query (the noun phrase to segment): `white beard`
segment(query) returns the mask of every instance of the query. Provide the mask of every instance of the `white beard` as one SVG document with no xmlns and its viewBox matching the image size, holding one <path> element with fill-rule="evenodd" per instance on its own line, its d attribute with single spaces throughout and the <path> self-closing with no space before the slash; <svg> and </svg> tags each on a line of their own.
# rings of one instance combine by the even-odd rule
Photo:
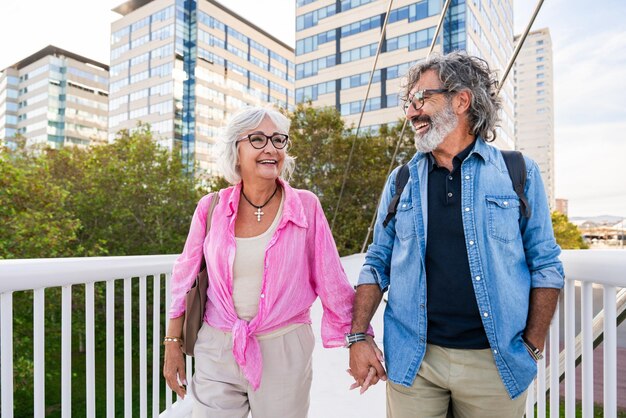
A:
<svg viewBox="0 0 626 418">
<path fill-rule="evenodd" d="M 456 128 L 458 121 L 450 103 L 448 103 L 442 111 L 434 114 L 431 118 L 430 125 L 427 132 L 424 134 L 415 133 L 414 138 L 415 146 L 418 152 L 426 153 L 431 152 L 436 149 L 451 132 Z"/>
</svg>

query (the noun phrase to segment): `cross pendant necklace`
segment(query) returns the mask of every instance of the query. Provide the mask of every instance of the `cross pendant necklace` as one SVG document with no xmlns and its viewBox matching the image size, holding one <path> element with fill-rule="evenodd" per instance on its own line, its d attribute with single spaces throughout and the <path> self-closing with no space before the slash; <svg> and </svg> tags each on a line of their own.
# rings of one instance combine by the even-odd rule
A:
<svg viewBox="0 0 626 418">
<path fill-rule="evenodd" d="M 264 212 L 262 212 L 261 207 L 257 207 L 257 209 L 254 213 L 257 217 L 257 221 L 260 222 L 261 220 L 261 216 L 264 215 Z"/>
<path fill-rule="evenodd" d="M 241 193 L 245 200 L 252 206 L 256 208 L 256 210 L 253 214 L 257 217 L 257 221 L 261 223 L 261 218 L 264 213 L 261 209 L 266 206 L 272 199 L 276 194 L 278 190 L 278 184 L 276 187 L 274 191 L 270 197 L 261 205 L 257 205 L 251 202 L 245 194 L 243 188 L 243 183 Z"/>
</svg>

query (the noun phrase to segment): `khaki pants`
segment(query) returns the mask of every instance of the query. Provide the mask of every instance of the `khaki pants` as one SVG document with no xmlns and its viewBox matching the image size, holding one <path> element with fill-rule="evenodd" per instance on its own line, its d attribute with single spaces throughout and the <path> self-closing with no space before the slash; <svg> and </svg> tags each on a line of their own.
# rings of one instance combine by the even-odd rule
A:
<svg viewBox="0 0 626 418">
<path fill-rule="evenodd" d="M 310 401 L 310 391 L 312 379 L 312 354 L 315 342 L 313 333 L 310 325 L 304 324 L 283 335 L 267 339 L 259 339 L 263 361 L 263 369 L 260 387 L 255 392 L 244 376 L 232 354 L 232 337 L 230 333 L 226 333 L 211 327 L 205 323 L 200 330 L 195 347 L 195 372 L 190 392 L 195 401 L 192 417 L 229 418 L 246 418 L 251 411 L 253 418 L 302 418 L 307 417 Z"/>
<path fill-rule="evenodd" d="M 428 344 L 424 359 L 411 388 L 387 381 L 387 418 L 445 418 L 450 404 L 454 418 L 521 418 L 525 411 L 526 392 L 515 399 L 511 400 L 500 378 L 490 349 L 475 350 L 452 349 Z"/>
</svg>

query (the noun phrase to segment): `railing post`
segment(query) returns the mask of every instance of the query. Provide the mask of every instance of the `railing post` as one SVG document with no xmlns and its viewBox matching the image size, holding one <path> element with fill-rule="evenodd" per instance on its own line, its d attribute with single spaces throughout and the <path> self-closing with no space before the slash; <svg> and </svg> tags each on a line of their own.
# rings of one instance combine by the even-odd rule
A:
<svg viewBox="0 0 626 418">
<path fill-rule="evenodd" d="M 616 346 L 617 342 L 616 333 L 616 287 L 605 285 L 604 290 L 603 299 L 605 315 L 604 321 L 604 362 L 603 366 L 604 378 L 604 418 L 612 418 L 617 416 L 617 380 L 616 371 L 617 363 Z"/>
<path fill-rule="evenodd" d="M 9 418 L 13 418 L 13 313 L 12 292 L 0 293 L 0 317 L 2 321 L 0 327 L 1 331 L 0 340 L 0 354 L 2 357 L 1 371 L 0 376 L 2 384 L 0 390 L 2 403 L 0 412 L 2 417 Z"/>
<path fill-rule="evenodd" d="M 107 418 L 115 418 L 115 328 L 114 324 L 115 306 L 115 280 L 108 280 L 106 283 L 106 365 L 106 390 L 107 406 L 106 410 Z"/>
<path fill-rule="evenodd" d="M 560 358 L 560 345 L 559 341 L 560 337 L 560 305 L 557 303 L 555 311 L 550 328 L 550 332 L 549 336 L 550 340 L 549 356 L 550 362 L 550 417 L 560 417 L 560 389 L 559 380 L 560 372 L 559 368 Z"/>
<path fill-rule="evenodd" d="M 124 281 L 124 416 L 128 417 L 132 416 L 133 409 L 132 408 L 132 331 L 131 327 L 132 323 L 132 279 L 127 277 Z"/>
<path fill-rule="evenodd" d="M 139 365 L 140 409 L 140 418 L 147 418 L 147 353 L 146 340 L 147 336 L 146 311 L 146 301 L 147 297 L 146 290 L 146 286 L 147 276 L 139 277 L 139 359 Z"/>
<path fill-rule="evenodd" d="M 581 288 L 581 321 L 582 343 L 582 368 L 581 372 L 582 378 L 582 416 L 592 418 L 593 416 L 593 378 L 593 304 L 593 287 L 591 282 L 583 282 Z"/>
<path fill-rule="evenodd" d="M 71 402 L 72 368 L 71 361 L 72 355 L 71 351 L 72 333 L 72 285 L 67 285 L 62 287 L 62 337 L 61 348 L 62 352 L 61 359 L 61 412 L 62 418 L 70 418 L 72 413 Z"/>
<path fill-rule="evenodd" d="M 86 416 L 90 418 L 95 417 L 95 332 L 94 289 L 95 285 L 92 281 L 85 284 L 85 328 L 86 350 L 86 410 Z"/>
<path fill-rule="evenodd" d="M 34 368 L 33 372 L 34 400 L 34 416 L 43 418 L 45 414 L 45 349 L 44 351 L 45 341 L 44 333 L 45 323 L 44 309 L 45 304 L 44 289 L 34 289 L 33 300 L 33 358 Z"/>
<path fill-rule="evenodd" d="M 160 378 L 161 374 L 160 361 L 160 345 L 161 347 L 160 328 L 161 323 L 160 320 L 161 311 L 160 296 L 160 288 L 161 286 L 160 273 L 155 273 L 153 276 L 153 339 L 153 363 L 152 386 L 152 416 L 155 417 L 159 415 L 160 393 Z"/>
<path fill-rule="evenodd" d="M 167 273 L 165 276 L 165 305 L 164 332 L 167 336 L 167 332 L 169 323 L 169 313 L 171 301 L 170 288 L 170 283 L 171 273 Z M 166 400 L 165 405 L 166 409 L 171 407 L 172 403 L 172 396 L 173 392 L 166 383 L 165 396 Z"/>
<path fill-rule="evenodd" d="M 575 343 L 575 282 L 572 280 L 565 280 L 564 311 L 565 309 L 565 339 L 564 343 L 565 357 L 565 418 L 575 418 L 575 411 L 575 352 L 576 348 Z"/>
</svg>

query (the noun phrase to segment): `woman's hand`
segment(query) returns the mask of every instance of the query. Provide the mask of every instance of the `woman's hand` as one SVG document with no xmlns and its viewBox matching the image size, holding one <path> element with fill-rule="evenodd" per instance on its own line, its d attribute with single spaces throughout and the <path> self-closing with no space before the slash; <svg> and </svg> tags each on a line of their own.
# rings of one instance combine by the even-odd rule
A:
<svg viewBox="0 0 626 418">
<path fill-rule="evenodd" d="M 368 335 L 365 341 L 355 343 L 350 346 L 350 368 L 347 372 L 355 379 L 355 383 L 351 384 L 350 390 L 360 387 L 360 393 L 363 394 L 370 386 L 374 385 L 380 380 L 386 381 L 387 377 L 385 369 L 383 365 L 384 361 L 384 357 L 382 352 L 377 346 L 373 338 Z"/>
<path fill-rule="evenodd" d="M 186 387 L 187 383 L 186 379 L 185 364 L 182 348 L 178 342 L 169 342 L 165 344 L 165 348 L 163 374 L 167 384 L 177 395 L 184 399 L 186 392 Z"/>
</svg>

